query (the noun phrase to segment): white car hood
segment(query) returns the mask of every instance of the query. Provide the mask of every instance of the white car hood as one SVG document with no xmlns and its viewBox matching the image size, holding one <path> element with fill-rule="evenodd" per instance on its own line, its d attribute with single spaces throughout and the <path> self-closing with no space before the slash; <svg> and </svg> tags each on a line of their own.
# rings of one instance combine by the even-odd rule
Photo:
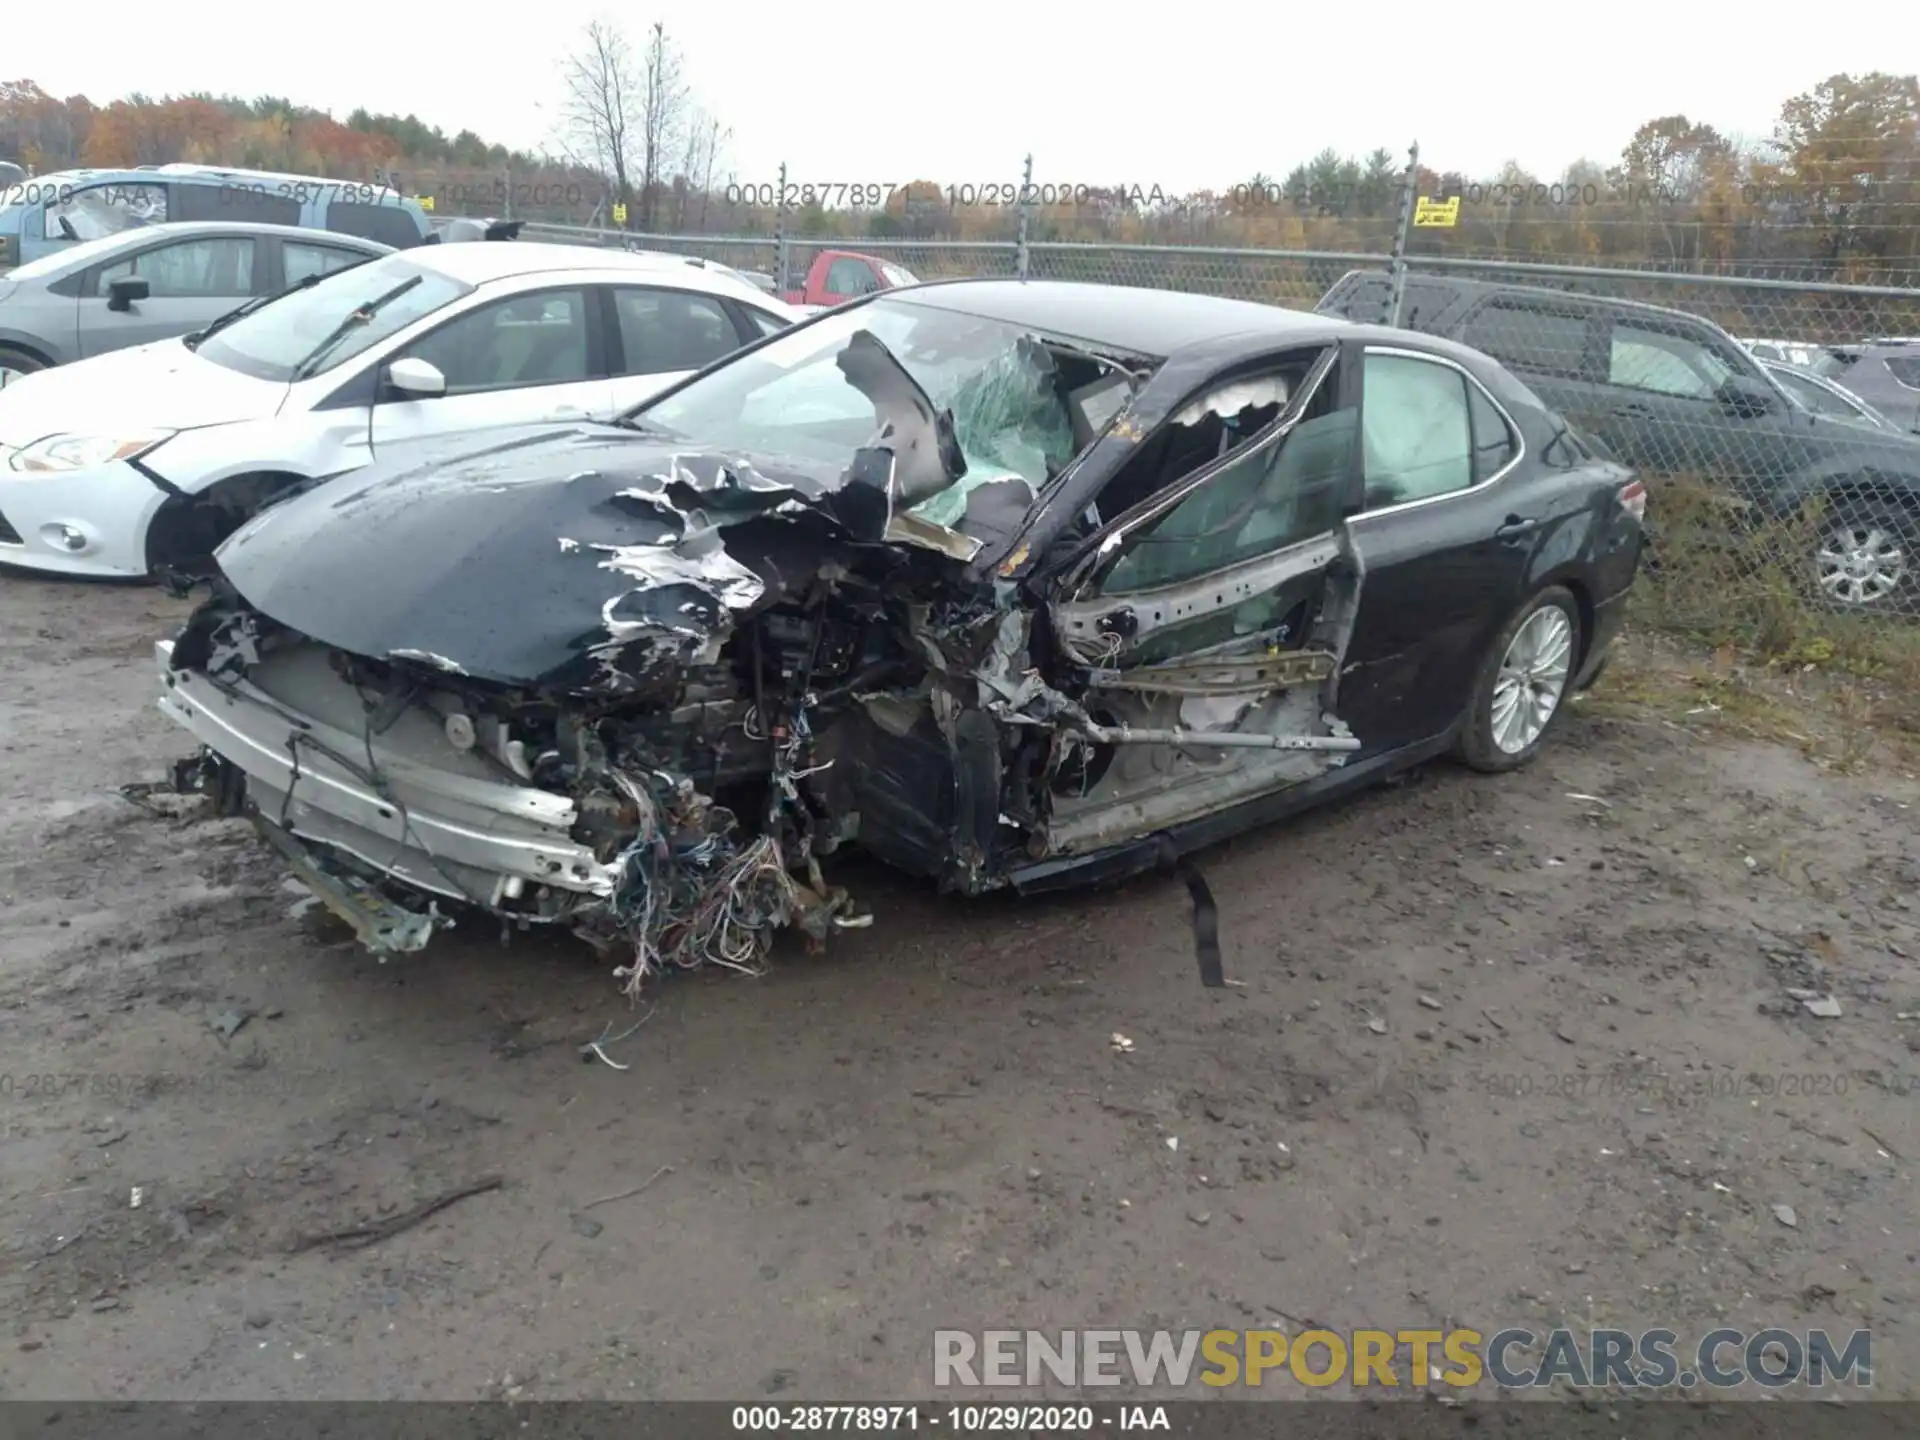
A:
<svg viewBox="0 0 1920 1440">
<path fill-rule="evenodd" d="M 278 411 L 288 392 L 287 384 L 258 379 L 199 358 L 177 338 L 127 349 L 30 374 L 0 389 L 0 443 L 20 446 L 53 434 L 114 435 L 157 428 L 179 430 L 270 417 Z"/>
</svg>

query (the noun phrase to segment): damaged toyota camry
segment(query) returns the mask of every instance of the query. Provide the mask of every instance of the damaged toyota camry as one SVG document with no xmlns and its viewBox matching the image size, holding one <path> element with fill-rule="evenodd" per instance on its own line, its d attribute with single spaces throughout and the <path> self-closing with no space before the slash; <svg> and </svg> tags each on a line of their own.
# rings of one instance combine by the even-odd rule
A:
<svg viewBox="0 0 1920 1440">
<path fill-rule="evenodd" d="M 1082 284 L 981 279 L 884 292 L 776 334 L 699 373 L 616 422 L 501 428 L 322 482 L 259 513 L 222 546 L 210 595 L 159 654 L 162 709 L 202 743 L 175 778 L 245 812 L 304 880 L 380 954 L 416 951 L 461 915 L 568 928 L 615 957 L 623 981 L 711 963 L 757 973 L 783 926 L 818 941 L 873 917 L 822 871 L 851 846 L 958 893 L 1037 891 L 1164 868 L 1183 870 L 1194 895 L 1202 979 L 1223 983 L 1210 900 L 1188 857 L 1198 848 L 1450 751 L 1485 772 L 1524 764 L 1607 655 L 1640 560 L 1645 491 L 1490 358 L 1437 338 L 1223 298 Z"/>
</svg>

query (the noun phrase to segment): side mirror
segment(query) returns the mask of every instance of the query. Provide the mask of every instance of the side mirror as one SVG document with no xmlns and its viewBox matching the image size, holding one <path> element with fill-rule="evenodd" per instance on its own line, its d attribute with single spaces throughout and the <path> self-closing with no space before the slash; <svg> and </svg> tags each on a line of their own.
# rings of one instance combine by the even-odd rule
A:
<svg viewBox="0 0 1920 1440">
<path fill-rule="evenodd" d="M 1765 383 L 1745 376 L 1733 375 L 1723 383 L 1719 396 L 1722 406 L 1731 413 L 1744 418 L 1750 418 L 1773 413 L 1778 409 L 1778 402 L 1773 391 Z"/>
<path fill-rule="evenodd" d="M 415 357 L 405 357 L 392 362 L 387 366 L 386 379 L 392 387 L 410 398 L 428 398 L 445 395 L 446 390 L 445 375 L 433 364 Z"/>
<path fill-rule="evenodd" d="M 136 275 L 118 277 L 110 281 L 108 293 L 108 310 L 122 312 L 128 311 L 134 302 L 149 299 L 150 285 L 146 278 Z"/>
</svg>

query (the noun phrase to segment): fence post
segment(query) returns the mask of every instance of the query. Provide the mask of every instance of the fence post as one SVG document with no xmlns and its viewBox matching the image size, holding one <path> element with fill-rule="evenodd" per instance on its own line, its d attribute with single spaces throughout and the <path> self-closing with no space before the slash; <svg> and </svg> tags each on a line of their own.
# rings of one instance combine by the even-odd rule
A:
<svg viewBox="0 0 1920 1440">
<path fill-rule="evenodd" d="M 783 161 L 778 171 L 774 236 L 776 249 L 775 260 L 775 281 L 777 290 L 784 291 L 789 288 L 788 281 L 789 246 L 784 224 L 786 209 L 786 183 L 787 167 Z"/>
<path fill-rule="evenodd" d="M 1033 187 L 1033 158 L 1030 152 L 1025 158 L 1019 210 L 1016 244 L 1016 274 L 1020 280 L 1028 279 L 1030 262 L 1029 243 L 1030 221 Z"/>
<path fill-rule="evenodd" d="M 1383 320 L 1386 326 L 1397 326 L 1401 310 L 1406 272 L 1406 255 L 1409 244 L 1418 186 L 1418 165 L 1419 147 L 1417 141 L 1409 149 L 1409 162 L 1402 187 L 1400 213 L 1390 256 L 1388 293 Z"/>
</svg>

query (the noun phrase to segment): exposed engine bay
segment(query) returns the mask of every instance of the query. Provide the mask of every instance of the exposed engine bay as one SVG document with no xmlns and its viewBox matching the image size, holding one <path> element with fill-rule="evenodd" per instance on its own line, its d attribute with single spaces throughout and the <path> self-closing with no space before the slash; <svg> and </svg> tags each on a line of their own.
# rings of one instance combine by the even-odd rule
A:
<svg viewBox="0 0 1920 1440">
<path fill-rule="evenodd" d="M 1359 747 L 1330 706 L 1358 582 L 1333 535 L 1259 558 L 1233 595 L 1168 588 L 1137 593 L 1120 627 L 1112 607 L 1068 589 L 1041 596 L 968 563 L 1026 517 L 1038 492 L 1098 435 L 1123 425 L 1140 379 L 1121 364 L 1020 336 L 962 403 L 936 402 L 880 340 L 860 329 L 834 351 L 837 370 L 872 402 L 877 426 L 844 466 L 687 446 L 672 434 L 576 432 L 566 441 L 505 436 L 453 464 L 350 477 L 264 511 L 227 543 L 211 596 L 160 654 L 164 709 L 206 747 L 193 783 L 236 795 L 293 868 L 382 955 L 415 951 L 463 911 L 487 912 L 510 927 L 564 926 L 621 961 L 616 973 L 635 991 L 654 974 L 711 964 L 758 973 L 780 928 L 795 925 L 817 946 L 834 931 L 872 921 L 820 863 L 851 844 L 960 894 L 1020 883 L 1021 872 L 1158 834 L 1209 809 L 1316 777 Z M 1192 405 L 1160 433 L 1217 453 L 1282 412 L 1289 385 L 1240 385 L 1221 403 Z M 1221 640 L 1155 655 L 1155 631 L 1218 611 Z"/>
</svg>

